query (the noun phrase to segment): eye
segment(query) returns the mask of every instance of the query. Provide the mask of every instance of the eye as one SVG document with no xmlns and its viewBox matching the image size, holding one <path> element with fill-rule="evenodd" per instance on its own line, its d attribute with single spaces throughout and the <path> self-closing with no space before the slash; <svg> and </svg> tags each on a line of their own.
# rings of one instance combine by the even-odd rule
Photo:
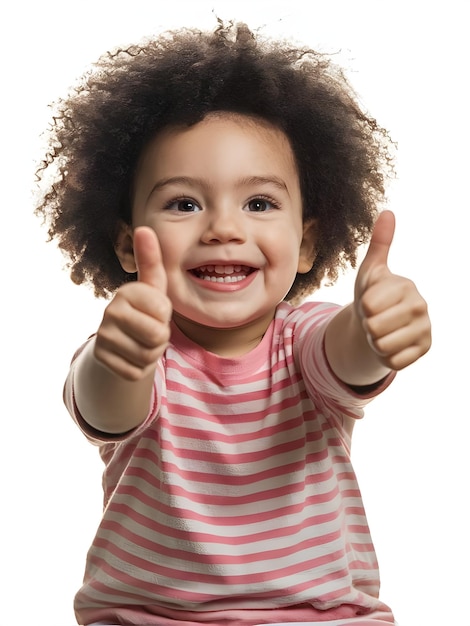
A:
<svg viewBox="0 0 470 626">
<path fill-rule="evenodd" d="M 185 213 L 190 213 L 197 212 L 201 211 L 201 207 L 193 200 L 189 198 L 177 198 L 172 200 L 165 204 L 164 209 L 176 212 Z"/>
<path fill-rule="evenodd" d="M 254 212 L 265 212 L 270 211 L 274 209 L 279 208 L 279 206 L 274 200 L 267 198 L 261 197 L 257 197 L 248 201 L 247 205 L 247 210 Z"/>
</svg>

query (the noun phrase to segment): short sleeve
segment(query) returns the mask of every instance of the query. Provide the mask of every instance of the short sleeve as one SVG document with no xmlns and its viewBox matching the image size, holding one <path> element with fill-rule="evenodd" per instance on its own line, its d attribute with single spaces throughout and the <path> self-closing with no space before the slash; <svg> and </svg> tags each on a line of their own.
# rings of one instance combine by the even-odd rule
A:
<svg viewBox="0 0 470 626">
<path fill-rule="evenodd" d="M 63 398 L 65 406 L 73 419 L 87 439 L 94 445 L 101 446 L 105 444 L 122 442 L 137 436 L 146 430 L 157 417 L 159 410 L 159 401 L 162 396 L 161 389 L 163 376 L 161 365 L 157 368 L 150 401 L 148 414 L 144 421 L 137 427 L 125 433 L 113 434 L 102 432 L 89 425 L 80 413 L 75 398 L 75 387 L 74 382 L 77 359 L 91 338 L 74 354 L 70 369 L 64 385 Z"/>
<path fill-rule="evenodd" d="M 319 307 L 304 309 L 303 315 L 296 324 L 294 346 L 294 353 L 306 385 L 307 391 L 312 397 L 319 396 L 326 399 L 348 416 L 357 419 L 363 417 L 363 408 L 375 397 L 388 387 L 395 376 L 393 372 L 365 393 L 359 393 L 339 379 L 332 370 L 327 359 L 325 348 L 325 333 L 331 319 L 343 308 L 333 304 L 323 303 Z"/>
</svg>

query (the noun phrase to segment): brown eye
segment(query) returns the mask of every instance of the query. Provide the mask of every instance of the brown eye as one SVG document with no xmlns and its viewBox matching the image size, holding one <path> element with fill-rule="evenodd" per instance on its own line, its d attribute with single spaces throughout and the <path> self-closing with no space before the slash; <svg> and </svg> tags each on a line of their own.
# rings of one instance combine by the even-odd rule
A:
<svg viewBox="0 0 470 626">
<path fill-rule="evenodd" d="M 182 212 L 194 212 L 199 210 L 199 209 L 198 205 L 194 202 L 190 200 L 180 200 L 177 204 L 177 209 Z"/>
<path fill-rule="evenodd" d="M 201 211 L 201 207 L 194 201 L 188 198 L 180 198 L 169 201 L 164 207 L 164 211 L 165 210 L 171 211 L 179 213 L 192 213 Z"/>
<path fill-rule="evenodd" d="M 269 210 L 273 208 L 272 203 L 267 200 L 260 198 L 256 198 L 249 201 L 247 206 L 250 211 L 255 212 L 264 212 Z"/>
</svg>

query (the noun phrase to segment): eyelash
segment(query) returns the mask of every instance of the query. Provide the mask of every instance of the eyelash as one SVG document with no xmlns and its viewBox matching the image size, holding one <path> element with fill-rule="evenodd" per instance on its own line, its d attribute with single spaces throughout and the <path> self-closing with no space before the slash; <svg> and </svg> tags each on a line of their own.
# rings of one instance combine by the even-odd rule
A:
<svg viewBox="0 0 470 626">
<path fill-rule="evenodd" d="M 266 195 L 260 194 L 262 195 L 256 195 L 246 201 L 245 207 L 246 206 L 255 201 L 261 201 L 269 203 L 273 210 L 280 209 L 280 204 L 275 200 L 271 197 Z M 170 210 L 176 205 L 181 202 L 186 202 L 191 203 L 197 207 L 201 208 L 198 202 L 195 201 L 189 197 L 181 196 L 182 197 L 177 197 L 170 200 L 163 206 L 163 210 Z M 258 212 L 260 213 L 267 212 L 269 211 L 251 211 L 254 213 Z M 190 213 L 190 211 L 179 211 L 177 208 L 177 212 Z"/>
<path fill-rule="evenodd" d="M 175 204 L 176 205 L 182 202 L 192 203 L 193 204 L 199 207 L 199 205 L 197 202 L 190 198 L 185 196 L 183 196 L 179 197 L 173 198 L 163 205 L 163 210 L 169 210 L 173 208 Z M 180 211 L 184 213 L 186 211 Z M 178 209 L 177 212 L 179 212 Z"/>
<path fill-rule="evenodd" d="M 252 202 L 259 200 L 269 203 L 271 205 L 272 209 L 276 210 L 281 208 L 279 203 L 271 197 L 266 195 L 256 195 L 247 201 L 246 205 L 248 205 Z M 266 211 L 258 211 L 260 212 L 268 212 Z"/>
</svg>

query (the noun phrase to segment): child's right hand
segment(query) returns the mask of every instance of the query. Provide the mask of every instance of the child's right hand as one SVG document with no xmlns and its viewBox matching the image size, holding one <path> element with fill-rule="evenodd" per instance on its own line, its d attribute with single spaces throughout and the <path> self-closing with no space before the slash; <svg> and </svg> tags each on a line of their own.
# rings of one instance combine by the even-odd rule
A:
<svg viewBox="0 0 470 626">
<path fill-rule="evenodd" d="M 134 232 L 134 254 L 138 272 L 138 280 L 124 285 L 120 288 L 106 309 L 96 336 L 94 354 L 97 360 L 118 376 L 131 381 L 142 380 L 154 372 L 157 362 L 167 347 L 170 335 L 171 304 L 166 294 L 167 288 L 167 279 L 162 260 L 158 239 L 154 231 L 148 227 L 137 227 Z"/>
</svg>

